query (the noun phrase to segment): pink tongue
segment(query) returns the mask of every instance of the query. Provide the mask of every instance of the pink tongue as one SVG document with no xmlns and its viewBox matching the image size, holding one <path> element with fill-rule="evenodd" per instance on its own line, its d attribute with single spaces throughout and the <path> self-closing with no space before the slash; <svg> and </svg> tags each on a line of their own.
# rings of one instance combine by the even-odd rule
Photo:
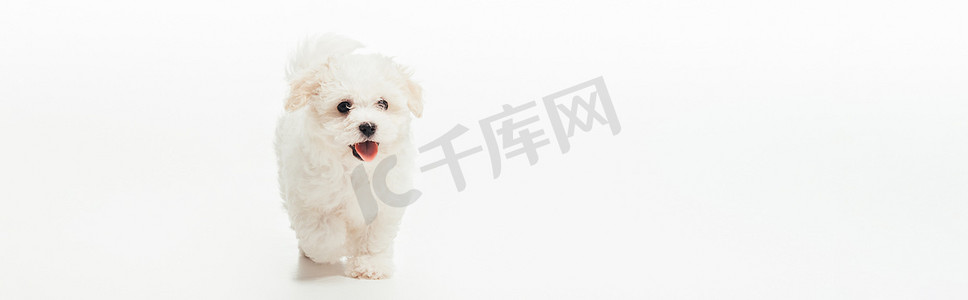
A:
<svg viewBox="0 0 968 300">
<path fill-rule="evenodd" d="M 370 141 L 359 143 L 354 145 L 354 148 L 364 161 L 372 161 L 375 157 L 378 151 L 378 146 L 374 141 Z"/>
</svg>

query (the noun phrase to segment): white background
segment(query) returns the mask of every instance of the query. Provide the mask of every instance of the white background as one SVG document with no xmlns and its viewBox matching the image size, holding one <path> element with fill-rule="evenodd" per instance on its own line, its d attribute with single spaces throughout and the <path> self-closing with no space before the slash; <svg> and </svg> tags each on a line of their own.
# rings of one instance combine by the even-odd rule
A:
<svg viewBox="0 0 968 300">
<path fill-rule="evenodd" d="M 193 298 L 197 299 L 482 298 L 822 299 L 963 299 L 968 297 L 968 53 L 967 6 L 960 1 L 693 1 L 521 3 L 517 1 L 386 3 L 322 2 L 263 4 L 234 2 L 133 4 L 129 1 L 16 2 L 3 2 L 0 19 L 0 298 Z M 469 187 L 458 194 L 445 168 L 422 173 L 419 186 L 424 196 L 410 207 L 397 240 L 396 277 L 383 282 L 344 278 L 339 266 L 319 266 L 300 258 L 277 192 L 272 137 L 287 86 L 282 77 L 286 55 L 300 37 L 321 31 L 342 33 L 414 67 L 425 90 L 426 116 L 416 121 L 417 142 L 427 143 L 459 123 L 472 129 L 455 143 L 460 150 L 484 143 L 477 121 L 500 111 L 502 104 L 520 105 L 603 75 L 623 128 L 615 137 L 602 124 L 572 137 L 572 151 L 562 154 L 556 143 L 539 149 L 539 162 L 531 167 L 520 157 L 503 161 L 503 174 L 494 180 L 484 152 L 461 161 Z M 437 151 L 420 155 L 421 165 L 439 159 Z M 535 127 L 551 129 L 544 117 Z"/>
</svg>

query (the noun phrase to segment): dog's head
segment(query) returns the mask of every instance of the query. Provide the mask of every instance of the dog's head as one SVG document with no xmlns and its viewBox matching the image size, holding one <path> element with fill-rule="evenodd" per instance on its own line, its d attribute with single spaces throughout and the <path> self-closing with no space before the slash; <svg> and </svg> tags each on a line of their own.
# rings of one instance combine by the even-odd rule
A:
<svg viewBox="0 0 968 300">
<path fill-rule="evenodd" d="M 298 74 L 290 73 L 291 93 L 285 104 L 288 111 L 307 110 L 316 126 L 323 141 L 332 143 L 339 149 L 343 149 L 346 158 L 370 161 L 379 155 L 383 156 L 395 153 L 409 136 L 410 114 L 420 118 L 422 111 L 421 87 L 411 79 L 411 72 L 387 57 L 377 54 L 328 54 L 320 64 L 302 64 L 307 67 Z"/>
</svg>

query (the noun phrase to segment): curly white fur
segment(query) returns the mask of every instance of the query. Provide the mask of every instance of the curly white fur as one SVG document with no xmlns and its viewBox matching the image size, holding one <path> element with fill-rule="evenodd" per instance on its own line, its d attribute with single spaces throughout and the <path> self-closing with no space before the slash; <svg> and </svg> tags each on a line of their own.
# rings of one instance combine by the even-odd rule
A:
<svg viewBox="0 0 968 300">
<path fill-rule="evenodd" d="M 411 190 L 415 151 L 410 135 L 411 113 L 419 118 L 422 112 L 421 88 L 411 80 L 411 73 L 387 57 L 377 54 L 353 54 L 354 50 L 363 46 L 359 42 L 333 35 L 310 37 L 292 54 L 286 75 L 292 89 L 285 103 L 286 112 L 278 121 L 275 146 L 278 160 L 280 190 L 302 253 L 317 263 L 338 263 L 346 256 L 346 275 L 357 278 L 382 279 L 392 275 L 392 246 L 404 209 L 391 207 L 379 201 L 379 211 L 372 223 L 366 225 L 354 194 L 350 175 L 353 169 L 362 163 L 369 175 L 384 158 L 396 155 L 398 164 L 389 174 L 387 182 L 390 189 L 399 192 Z M 379 150 L 373 161 L 365 162 L 354 156 L 351 145 L 368 140 L 379 143 Z M 363 122 L 374 123 L 377 129 L 372 136 L 366 138 L 358 127 Z M 347 114 L 337 111 L 337 105 L 344 101 L 352 102 L 352 108 Z M 381 99 L 389 103 L 386 109 L 376 103 Z"/>
</svg>

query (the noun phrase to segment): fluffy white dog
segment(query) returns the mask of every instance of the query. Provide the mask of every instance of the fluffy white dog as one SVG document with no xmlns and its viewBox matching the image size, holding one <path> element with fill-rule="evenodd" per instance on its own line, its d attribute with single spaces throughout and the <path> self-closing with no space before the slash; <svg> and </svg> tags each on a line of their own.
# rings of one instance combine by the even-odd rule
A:
<svg viewBox="0 0 968 300">
<path fill-rule="evenodd" d="M 389 189 L 399 192 L 411 190 L 416 151 L 411 141 L 410 131 L 411 113 L 418 118 L 422 113 L 421 87 L 415 84 L 408 69 L 379 54 L 358 54 L 352 52 L 363 46 L 358 42 L 331 34 L 306 39 L 291 56 L 287 76 L 291 89 L 285 104 L 285 112 L 278 122 L 275 145 L 279 169 L 279 183 L 282 196 L 303 255 L 318 263 L 341 263 L 345 257 L 346 275 L 354 278 L 383 279 L 393 274 L 392 245 L 404 209 L 389 206 L 378 200 L 378 215 L 368 224 L 364 219 L 351 182 L 351 172 L 362 163 L 368 174 L 374 174 L 374 169 L 382 160 L 395 155 L 397 163 L 386 179 Z"/>
</svg>

